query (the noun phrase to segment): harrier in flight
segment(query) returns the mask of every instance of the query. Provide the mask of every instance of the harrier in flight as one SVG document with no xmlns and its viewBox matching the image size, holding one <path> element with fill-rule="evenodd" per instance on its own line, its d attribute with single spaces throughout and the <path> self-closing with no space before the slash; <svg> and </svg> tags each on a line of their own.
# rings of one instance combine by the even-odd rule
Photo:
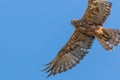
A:
<svg viewBox="0 0 120 80">
<path fill-rule="evenodd" d="M 88 7 L 82 19 L 76 20 L 72 20 L 72 24 L 75 28 L 75 30 L 72 36 L 64 47 L 61 49 L 56 57 L 56 58 L 46 65 L 47 67 L 43 70 L 50 73 L 49 74 L 48 77 L 52 75 L 54 75 L 68 70 L 72 68 L 78 63 L 79 63 L 82 58 L 86 55 L 91 47 L 93 42 L 95 38 L 97 38 L 101 44 L 105 49 L 109 51 L 113 50 L 113 47 L 118 45 L 120 42 L 120 30 L 116 29 L 113 29 L 103 28 L 103 25 L 107 18 L 110 14 L 112 5 L 108 0 L 89 0 L 88 5 Z"/>
</svg>

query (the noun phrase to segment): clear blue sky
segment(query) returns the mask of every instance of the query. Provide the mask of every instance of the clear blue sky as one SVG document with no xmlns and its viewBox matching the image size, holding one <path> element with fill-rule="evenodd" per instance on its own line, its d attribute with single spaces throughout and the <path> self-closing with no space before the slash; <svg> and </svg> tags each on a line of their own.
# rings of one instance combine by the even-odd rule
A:
<svg viewBox="0 0 120 80">
<path fill-rule="evenodd" d="M 80 64 L 79 64 L 74 68 L 73 69 L 61 74 L 47 78 L 45 77 L 49 74 L 47 74 L 46 73 L 39 71 L 44 68 L 44 64 L 48 63 L 50 61 L 56 56 L 59 51 L 66 43 L 74 31 L 73 27 L 70 23 L 72 19 L 78 19 L 82 18 L 83 15 L 87 6 L 87 4 L 88 0 L 0 0 L 0 80 L 120 80 L 120 46 L 115 48 L 113 52 L 107 52 L 100 44 L 97 40 L 94 43 L 89 53 L 81 62 Z M 116 28 L 120 29 L 120 1 L 118 0 L 110 0 L 113 4 L 112 11 L 104 26 L 110 28 Z"/>
</svg>

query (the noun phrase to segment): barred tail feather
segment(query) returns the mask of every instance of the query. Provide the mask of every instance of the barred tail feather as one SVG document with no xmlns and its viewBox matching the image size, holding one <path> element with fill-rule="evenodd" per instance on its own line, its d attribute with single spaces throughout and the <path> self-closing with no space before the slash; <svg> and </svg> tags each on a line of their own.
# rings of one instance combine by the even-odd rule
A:
<svg viewBox="0 0 120 80">
<path fill-rule="evenodd" d="M 103 33 L 101 35 L 97 36 L 98 39 L 104 48 L 109 51 L 113 50 L 114 46 L 117 46 L 120 42 L 120 30 L 116 29 L 111 29 L 103 28 L 102 31 Z"/>
</svg>

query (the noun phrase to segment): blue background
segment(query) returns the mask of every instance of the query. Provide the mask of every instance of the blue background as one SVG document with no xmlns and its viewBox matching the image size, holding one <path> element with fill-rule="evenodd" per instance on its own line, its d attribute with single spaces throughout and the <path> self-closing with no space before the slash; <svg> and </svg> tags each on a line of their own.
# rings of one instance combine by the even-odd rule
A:
<svg viewBox="0 0 120 80">
<path fill-rule="evenodd" d="M 74 31 L 74 30 L 73 26 L 69 23 L 74 19 L 78 19 L 82 18 L 87 6 L 88 0 L 0 0 L 0 80 L 120 80 L 120 46 L 115 48 L 114 51 L 110 52 L 106 51 L 96 39 L 89 53 L 81 62 L 80 64 L 79 64 L 74 68 L 73 69 L 61 74 L 47 78 L 45 77 L 49 74 L 47 74 L 46 73 L 39 71 L 44 68 L 44 64 L 48 63 L 49 62 L 56 56 L 59 51 L 66 43 L 67 42 Z M 119 0 L 109 0 L 113 3 L 111 15 L 110 15 L 105 24 L 104 27 L 120 29 L 120 4 Z"/>
</svg>

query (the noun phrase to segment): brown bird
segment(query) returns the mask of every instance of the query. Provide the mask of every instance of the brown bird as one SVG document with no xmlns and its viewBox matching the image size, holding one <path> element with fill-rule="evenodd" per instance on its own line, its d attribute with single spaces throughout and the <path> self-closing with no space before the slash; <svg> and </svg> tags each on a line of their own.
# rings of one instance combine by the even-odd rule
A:
<svg viewBox="0 0 120 80">
<path fill-rule="evenodd" d="M 72 68 L 78 63 L 79 63 L 82 58 L 86 55 L 91 47 L 93 42 L 95 38 L 97 38 L 105 49 L 109 51 L 114 49 L 112 48 L 120 43 L 120 30 L 116 29 L 113 29 L 103 28 L 103 25 L 108 16 L 110 15 L 111 9 L 112 4 L 107 0 L 89 0 L 88 7 L 82 19 L 78 20 L 74 20 L 73 19 L 72 24 L 75 28 L 75 31 L 70 39 L 67 43 L 60 51 L 54 60 L 50 62 L 44 70 L 50 73 L 48 76 L 48 77 L 52 75 L 66 71 Z"/>
</svg>

